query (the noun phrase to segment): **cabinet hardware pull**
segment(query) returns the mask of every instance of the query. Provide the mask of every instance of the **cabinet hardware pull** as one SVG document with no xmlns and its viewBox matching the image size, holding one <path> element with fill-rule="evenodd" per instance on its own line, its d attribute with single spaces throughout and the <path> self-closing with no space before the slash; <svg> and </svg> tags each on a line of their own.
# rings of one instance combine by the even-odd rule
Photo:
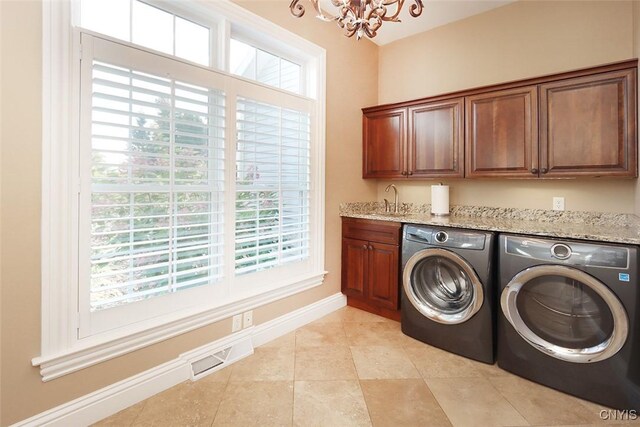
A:
<svg viewBox="0 0 640 427">
<path fill-rule="evenodd" d="M 409 175 L 413 175 L 413 171 L 409 171 L 408 174 Z"/>
<path fill-rule="evenodd" d="M 542 168 L 541 171 L 542 174 L 546 174 L 548 171 L 548 169 L 546 168 Z"/>
<path fill-rule="evenodd" d="M 362 246 L 363 250 L 367 250 L 368 248 L 369 247 L 365 244 Z"/>
<path fill-rule="evenodd" d="M 371 245 L 369 245 L 368 248 L 369 250 L 373 250 L 373 246 Z"/>
<path fill-rule="evenodd" d="M 532 168 L 531 171 L 532 174 L 536 174 L 538 173 L 538 169 L 536 168 Z"/>
<path fill-rule="evenodd" d="M 402 171 L 401 175 L 402 174 L 404 176 L 408 175 L 407 174 L 407 171 Z"/>
</svg>

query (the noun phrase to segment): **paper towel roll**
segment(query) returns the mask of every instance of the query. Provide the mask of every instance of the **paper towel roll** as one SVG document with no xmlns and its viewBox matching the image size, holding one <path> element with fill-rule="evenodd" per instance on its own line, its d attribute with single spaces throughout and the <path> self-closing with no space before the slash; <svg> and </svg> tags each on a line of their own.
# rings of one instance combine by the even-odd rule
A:
<svg viewBox="0 0 640 427">
<path fill-rule="evenodd" d="M 434 215 L 449 215 L 449 186 L 440 184 L 438 185 L 431 185 L 431 213 Z"/>
</svg>

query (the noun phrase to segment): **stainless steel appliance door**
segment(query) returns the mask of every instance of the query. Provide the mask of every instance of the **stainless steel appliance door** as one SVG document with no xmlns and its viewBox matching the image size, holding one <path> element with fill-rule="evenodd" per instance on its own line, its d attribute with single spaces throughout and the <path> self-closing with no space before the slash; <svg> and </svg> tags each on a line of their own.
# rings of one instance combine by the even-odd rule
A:
<svg viewBox="0 0 640 427">
<path fill-rule="evenodd" d="M 577 363 L 590 363 L 604 360 L 616 354 L 626 342 L 629 328 L 628 318 L 624 307 L 614 293 L 604 284 L 592 276 L 578 269 L 559 265 L 540 265 L 523 270 L 515 276 L 504 289 L 501 296 L 501 307 L 506 318 L 522 338 L 538 350 L 557 359 Z"/>
<path fill-rule="evenodd" d="M 419 251 L 408 260 L 403 271 L 403 288 L 408 299 L 415 308 L 427 318 L 442 324 L 457 324 L 465 322 L 475 315 L 482 306 L 484 299 L 484 294 L 481 282 L 472 267 L 461 257 L 455 253 L 444 249 L 432 248 Z"/>
</svg>

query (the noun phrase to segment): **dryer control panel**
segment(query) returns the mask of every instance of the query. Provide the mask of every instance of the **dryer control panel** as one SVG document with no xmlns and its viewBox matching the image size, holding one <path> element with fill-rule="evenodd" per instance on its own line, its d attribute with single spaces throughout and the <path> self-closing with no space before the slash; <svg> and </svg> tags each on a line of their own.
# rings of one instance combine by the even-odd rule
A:
<svg viewBox="0 0 640 427">
<path fill-rule="evenodd" d="M 625 269 L 629 268 L 629 249 L 622 247 L 611 246 L 600 244 L 593 244 L 580 242 L 547 240 L 525 237 L 506 236 L 506 250 L 508 254 L 556 263 L 568 263 L 572 265 Z"/>
</svg>

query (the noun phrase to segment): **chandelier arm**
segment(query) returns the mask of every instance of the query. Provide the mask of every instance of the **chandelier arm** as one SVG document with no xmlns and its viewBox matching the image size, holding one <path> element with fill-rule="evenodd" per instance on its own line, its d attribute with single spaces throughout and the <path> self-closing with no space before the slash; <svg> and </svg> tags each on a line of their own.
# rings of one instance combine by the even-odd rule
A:
<svg viewBox="0 0 640 427">
<path fill-rule="evenodd" d="M 355 21 L 357 20 L 357 16 L 354 12 L 348 5 L 344 4 L 339 8 L 339 15 L 337 19 L 339 21 Z"/>
<path fill-rule="evenodd" d="M 423 1 L 421 0 L 414 0 L 414 4 L 411 5 L 409 9 L 410 15 L 413 17 L 418 17 L 422 13 L 423 7 Z"/>
<path fill-rule="evenodd" d="M 332 15 L 326 12 L 321 8 L 319 4 L 319 0 L 309 0 L 312 4 L 317 13 L 317 17 L 322 20 L 327 22 L 331 22 L 336 20 L 340 18 L 337 16 Z"/>
<path fill-rule="evenodd" d="M 370 9 L 366 14 L 365 18 L 366 26 L 369 27 L 376 26 L 376 29 L 382 25 L 382 21 L 384 21 L 387 10 L 381 6 L 380 8 Z"/>
<path fill-rule="evenodd" d="M 302 5 L 298 3 L 302 0 L 293 0 L 290 4 L 289 8 L 290 8 L 291 13 L 296 17 L 300 18 L 301 17 L 305 14 L 305 9 L 303 5 Z"/>
<path fill-rule="evenodd" d="M 382 6 L 385 10 L 385 16 L 381 16 L 382 21 L 398 22 L 402 22 L 398 17 L 402 9 L 405 0 L 391 0 L 389 3 L 383 2 Z M 390 9 L 386 6 L 390 6 L 394 4 L 396 8 L 394 14 L 386 17 L 386 13 Z M 422 1 L 418 0 L 416 1 Z"/>
<path fill-rule="evenodd" d="M 375 36 L 377 34 L 377 30 L 381 27 L 383 20 L 383 18 L 379 16 L 376 15 L 372 17 L 373 21 L 369 20 L 366 25 L 367 35 L 371 38 Z M 372 34 L 374 35 L 369 35 Z"/>
<path fill-rule="evenodd" d="M 358 28 L 358 26 L 351 23 L 347 23 L 342 25 L 342 29 L 343 27 L 345 31 L 345 36 L 350 37 L 352 37 L 357 32 Z"/>
<path fill-rule="evenodd" d="M 370 29 L 369 27 L 366 27 L 365 30 L 366 35 L 370 38 L 372 38 L 376 36 L 377 34 L 377 30 Z"/>
<path fill-rule="evenodd" d="M 382 21 L 376 21 L 379 23 L 369 26 L 368 24 L 365 28 L 365 31 L 370 39 L 374 38 L 378 33 L 378 30 L 382 24 Z"/>
</svg>

